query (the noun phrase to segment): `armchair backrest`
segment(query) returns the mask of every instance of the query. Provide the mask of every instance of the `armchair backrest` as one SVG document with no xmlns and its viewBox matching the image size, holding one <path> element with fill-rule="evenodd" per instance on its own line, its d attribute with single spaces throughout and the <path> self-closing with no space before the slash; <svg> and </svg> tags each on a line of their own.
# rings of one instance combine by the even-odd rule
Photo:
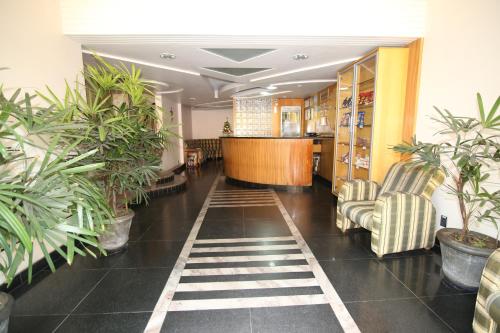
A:
<svg viewBox="0 0 500 333">
<path fill-rule="evenodd" d="M 422 167 L 412 166 L 407 162 L 400 162 L 394 164 L 390 169 L 387 174 L 382 185 L 379 195 L 385 193 L 400 192 L 411 193 L 417 195 L 421 195 L 430 201 L 430 199 L 435 189 L 443 183 L 445 175 L 442 171 L 433 172 L 425 171 Z"/>
</svg>

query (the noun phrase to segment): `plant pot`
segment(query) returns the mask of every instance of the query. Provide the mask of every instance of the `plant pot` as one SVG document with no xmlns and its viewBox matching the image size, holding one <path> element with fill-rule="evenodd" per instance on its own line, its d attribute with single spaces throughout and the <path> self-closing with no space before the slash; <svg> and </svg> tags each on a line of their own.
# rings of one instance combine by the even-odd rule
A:
<svg viewBox="0 0 500 333">
<path fill-rule="evenodd" d="M 452 235 L 456 233 L 460 233 L 461 229 L 447 228 L 442 228 L 437 233 L 437 237 L 440 242 L 442 258 L 442 269 L 445 276 L 449 281 L 461 288 L 468 289 L 478 289 L 480 282 L 482 272 L 488 258 L 495 249 L 487 248 L 479 248 L 456 240 Z M 469 232 L 473 235 L 490 238 L 490 237 L 471 231 Z"/>
<path fill-rule="evenodd" d="M 0 292 L 0 333 L 7 333 L 8 331 L 9 321 L 10 315 L 14 302 L 14 298 L 9 294 L 2 292 Z"/>
<path fill-rule="evenodd" d="M 132 220 L 135 215 L 133 211 L 129 209 L 127 215 L 119 216 L 114 219 L 113 223 L 107 225 L 106 230 L 102 235 L 98 236 L 99 242 L 104 249 L 109 252 L 116 252 L 120 250 L 126 246 L 129 238 L 129 233 L 131 225 Z"/>
</svg>

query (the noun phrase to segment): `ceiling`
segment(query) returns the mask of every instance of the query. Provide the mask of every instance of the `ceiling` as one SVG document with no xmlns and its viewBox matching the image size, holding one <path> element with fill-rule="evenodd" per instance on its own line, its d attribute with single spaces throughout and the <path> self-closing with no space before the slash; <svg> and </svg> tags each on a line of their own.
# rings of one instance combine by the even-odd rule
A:
<svg viewBox="0 0 500 333">
<path fill-rule="evenodd" d="M 281 98 L 288 97 L 306 97 L 332 84 L 339 69 L 378 46 L 385 45 L 375 38 L 371 40 L 364 39 L 362 43 L 338 43 L 312 44 L 289 40 L 288 45 L 281 43 L 255 43 L 217 43 L 215 39 L 209 43 L 150 43 L 130 40 L 117 43 L 96 42 L 95 37 L 88 41 L 82 40 L 83 56 L 85 64 L 93 61 L 91 53 L 95 52 L 113 63 L 135 64 L 140 68 L 145 78 L 165 83 L 158 86 L 158 90 L 179 102 L 199 108 L 230 108 L 232 96 L 261 96 L 265 94 Z M 394 38 L 390 40 L 389 46 L 406 45 L 412 38 Z M 307 60 L 294 60 L 293 56 L 298 54 L 307 55 Z M 162 52 L 169 54 L 171 59 L 161 57 Z M 297 82 L 295 81 L 322 80 L 324 82 Z M 273 85 L 277 85 L 272 89 L 267 88 Z"/>
</svg>

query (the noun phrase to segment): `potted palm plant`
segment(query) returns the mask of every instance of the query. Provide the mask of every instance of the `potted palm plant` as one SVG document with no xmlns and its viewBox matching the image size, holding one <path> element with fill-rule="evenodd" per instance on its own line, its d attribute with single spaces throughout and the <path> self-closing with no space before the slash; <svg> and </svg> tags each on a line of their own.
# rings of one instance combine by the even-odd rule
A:
<svg viewBox="0 0 500 333">
<path fill-rule="evenodd" d="M 440 242 L 443 261 L 442 269 L 446 278 L 460 287 L 473 289 L 478 288 L 481 274 L 488 257 L 498 246 L 498 221 L 500 217 L 500 190 L 489 190 L 490 178 L 497 178 L 491 182 L 498 182 L 500 159 L 499 133 L 500 129 L 500 116 L 496 114 L 500 101 L 500 96 L 489 111 L 485 112 L 481 95 L 477 94 L 479 117 L 464 117 L 456 116 L 446 110 L 436 109 L 438 117 L 433 119 L 443 127 L 437 134 L 444 138 L 441 142 L 433 143 L 426 143 L 418 141 L 398 145 L 392 148 L 399 152 L 412 155 L 414 162 L 423 166 L 428 169 L 442 169 L 451 180 L 446 186 L 448 193 L 456 197 L 461 218 L 462 229 L 448 228 L 441 229 L 436 233 Z M 493 223 L 497 228 L 497 239 L 469 230 L 472 223 Z"/>
<path fill-rule="evenodd" d="M 85 176 L 90 172 L 94 172 L 105 165 L 101 163 L 84 164 L 80 162 L 98 153 L 96 149 L 77 154 L 75 149 L 82 140 L 77 136 L 65 137 L 63 132 L 70 127 L 78 128 L 70 124 L 62 126 L 40 115 L 47 109 L 32 107 L 32 97 L 26 94 L 23 99 L 18 100 L 19 90 L 7 99 L 0 86 L 0 252 L 0 270 L 8 287 L 23 261 L 27 260 L 28 282 L 31 282 L 34 246 L 40 248 L 51 270 L 55 271 L 55 267 L 50 255 L 52 249 L 56 251 L 71 265 L 75 254 L 85 255 L 89 253 L 95 256 L 94 250 L 102 251 L 96 238 L 104 229 L 104 224 L 109 220 L 110 214 L 106 201 L 99 188 Z M 9 315 L 13 299 L 9 294 L 0 293 L 0 332 L 7 332 Z"/>
<path fill-rule="evenodd" d="M 130 70 L 122 64 L 118 67 L 110 64 L 96 56 L 96 64 L 87 65 L 84 71 L 87 96 L 83 97 L 78 89 L 67 88 L 64 100 L 58 99 L 49 88 L 49 95 L 39 94 L 52 105 L 58 118 L 70 123 L 85 124 L 86 130 L 85 137 L 76 148 L 85 151 L 98 151 L 83 163 L 103 163 L 105 167 L 94 172 L 94 179 L 102 189 L 113 214 L 113 221 L 106 226 L 106 232 L 99 236 L 102 247 L 109 251 L 119 251 L 127 245 L 129 232 L 134 213 L 130 208 L 131 203 L 148 202 L 145 188 L 150 186 L 156 181 L 162 152 L 166 145 L 169 131 L 165 129 L 158 129 L 158 107 L 153 104 L 153 94 L 148 81 L 142 79 L 140 71 L 133 66 Z"/>
</svg>

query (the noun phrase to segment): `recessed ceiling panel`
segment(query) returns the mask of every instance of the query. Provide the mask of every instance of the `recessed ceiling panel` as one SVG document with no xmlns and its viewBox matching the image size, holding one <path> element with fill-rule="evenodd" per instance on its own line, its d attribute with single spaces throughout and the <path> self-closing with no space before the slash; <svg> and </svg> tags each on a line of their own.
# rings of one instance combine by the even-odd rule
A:
<svg viewBox="0 0 500 333">
<path fill-rule="evenodd" d="M 242 68 L 220 67 L 202 67 L 204 68 L 213 71 L 234 76 L 242 76 L 256 73 L 260 72 L 271 69 L 269 68 Z"/>
<path fill-rule="evenodd" d="M 225 58 L 231 60 L 238 62 L 242 62 L 256 57 L 270 52 L 276 49 L 266 49 L 232 48 L 202 48 L 204 50 L 217 55 Z"/>
</svg>

